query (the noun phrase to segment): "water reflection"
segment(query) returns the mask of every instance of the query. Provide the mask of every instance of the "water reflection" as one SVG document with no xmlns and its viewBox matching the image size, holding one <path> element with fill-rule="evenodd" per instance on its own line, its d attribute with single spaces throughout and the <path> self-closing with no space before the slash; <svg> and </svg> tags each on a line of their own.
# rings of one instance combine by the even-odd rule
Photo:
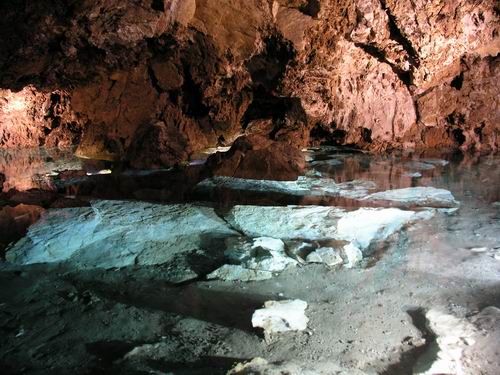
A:
<svg viewBox="0 0 500 375">
<path fill-rule="evenodd" d="M 0 172 L 6 177 L 3 186 L 3 199 L 8 201 L 15 195 L 18 202 L 30 194 L 32 204 L 34 191 L 51 192 L 55 199 L 64 197 L 88 200 L 97 198 L 108 199 L 134 199 L 163 202 L 177 202 L 199 200 L 208 200 L 224 206 L 239 204 L 259 204 L 266 205 L 305 204 L 336 205 L 348 207 L 360 207 L 359 202 L 345 194 L 321 194 L 321 188 L 330 179 L 337 184 L 348 183 L 355 180 L 374 185 L 374 191 L 379 191 L 420 186 L 431 186 L 450 190 L 459 200 L 470 197 L 488 203 L 500 201 L 500 169 L 498 155 L 465 154 L 433 151 L 397 153 L 386 155 L 372 155 L 355 150 L 332 147 L 322 147 L 303 150 L 308 163 L 307 179 L 318 180 L 318 186 L 313 186 L 315 194 L 296 195 L 269 189 L 232 189 L 222 186 L 206 191 L 195 186 L 211 176 L 202 163 L 169 169 L 136 171 L 127 169 L 122 166 L 96 161 L 80 159 L 74 156 L 73 150 L 44 149 L 0 150 Z M 364 202 L 363 206 L 375 204 Z"/>
</svg>

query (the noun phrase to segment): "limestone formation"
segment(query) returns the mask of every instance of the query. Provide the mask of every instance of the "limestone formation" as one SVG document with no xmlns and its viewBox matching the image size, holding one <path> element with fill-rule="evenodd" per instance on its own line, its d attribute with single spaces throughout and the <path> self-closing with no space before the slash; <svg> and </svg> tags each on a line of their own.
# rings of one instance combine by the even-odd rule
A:
<svg viewBox="0 0 500 375">
<path fill-rule="evenodd" d="M 267 179 L 273 169 L 283 169 L 281 179 L 294 179 L 302 166 L 296 150 L 312 141 L 354 145 L 371 150 L 413 147 L 443 147 L 482 150 L 499 149 L 498 89 L 498 10 L 495 1 L 415 0 L 306 0 L 302 1 L 230 0 L 217 1 L 201 0 L 128 0 L 64 2 L 53 0 L 35 3 L 24 0 L 1 3 L 0 88 L 0 147 L 78 145 L 78 156 L 128 162 L 134 167 L 168 167 L 185 162 L 204 148 L 230 145 L 237 137 L 258 130 L 262 136 L 243 157 L 235 148 L 233 158 L 219 160 L 215 174 L 252 178 L 246 164 L 257 163 Z"/>
</svg>

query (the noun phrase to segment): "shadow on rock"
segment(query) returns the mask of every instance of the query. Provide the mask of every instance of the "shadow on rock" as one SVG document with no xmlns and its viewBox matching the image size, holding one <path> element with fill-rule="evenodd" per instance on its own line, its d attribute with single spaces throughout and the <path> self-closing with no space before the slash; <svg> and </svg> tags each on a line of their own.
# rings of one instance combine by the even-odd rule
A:
<svg viewBox="0 0 500 375">
<path fill-rule="evenodd" d="M 138 284 L 117 281 L 113 283 L 97 282 L 79 282 L 76 288 L 93 291 L 104 298 L 140 308 L 151 309 L 192 317 L 199 320 L 213 323 L 227 327 L 252 332 L 251 319 L 253 312 L 258 308 L 262 306 L 265 301 L 271 299 L 270 296 L 251 294 L 242 294 L 230 292 L 210 290 L 192 284 L 178 287 L 167 286 L 164 282 L 156 281 Z"/>
</svg>

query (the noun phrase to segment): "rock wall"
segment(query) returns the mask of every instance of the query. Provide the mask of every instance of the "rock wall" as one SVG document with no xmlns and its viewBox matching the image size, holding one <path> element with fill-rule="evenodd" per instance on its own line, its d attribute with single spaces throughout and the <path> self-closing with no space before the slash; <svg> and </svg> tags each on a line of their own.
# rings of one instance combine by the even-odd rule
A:
<svg viewBox="0 0 500 375">
<path fill-rule="evenodd" d="M 498 22 L 499 8 L 495 1 L 403 0 L 334 0 L 321 2 L 322 8 L 316 25 L 307 34 L 307 47 L 298 57 L 298 65 L 288 70 L 284 91 L 301 98 L 303 106 L 311 121 L 317 123 L 318 133 L 340 143 L 357 144 L 369 149 L 384 149 L 390 147 L 457 147 L 483 149 L 497 149 L 499 144 L 498 100 L 499 88 L 494 83 L 499 76 L 497 55 L 499 51 Z"/>
<path fill-rule="evenodd" d="M 258 123 L 267 138 L 300 147 L 312 141 L 354 144 L 367 149 L 378 150 L 394 147 L 456 147 L 482 149 L 499 149 L 498 100 L 498 6 L 494 0 L 431 0 L 156 0 L 48 0 L 43 2 L 21 1 L 2 1 L 0 28 L 0 147 L 77 144 L 79 156 L 109 160 L 126 160 L 136 167 L 169 166 L 186 160 L 194 153 L 206 147 L 231 144 L 234 139 Z"/>
</svg>

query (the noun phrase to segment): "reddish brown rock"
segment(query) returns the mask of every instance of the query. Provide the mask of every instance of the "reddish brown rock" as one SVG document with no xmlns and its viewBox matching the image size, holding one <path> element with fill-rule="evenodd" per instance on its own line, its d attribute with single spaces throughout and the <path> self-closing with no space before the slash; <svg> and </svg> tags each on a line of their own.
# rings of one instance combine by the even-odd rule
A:
<svg viewBox="0 0 500 375">
<path fill-rule="evenodd" d="M 497 92 L 491 88 L 485 77 L 496 78 L 495 64 L 500 47 L 498 36 L 498 15 L 493 1 L 485 1 L 475 4 L 465 1 L 438 0 L 434 1 L 397 1 L 387 0 L 347 1 L 323 1 L 316 25 L 307 34 L 307 48 L 297 56 L 298 64 L 287 72 L 285 91 L 288 95 L 300 97 L 310 123 L 319 124 L 324 131 L 336 137 L 338 143 L 355 144 L 370 149 L 384 149 L 390 147 L 411 147 L 448 146 L 452 147 L 494 149 L 498 147 L 494 140 L 498 131 L 498 117 Z M 479 83 L 469 89 L 464 82 L 464 90 L 455 90 L 451 84 L 467 80 L 467 76 L 474 77 L 484 84 L 484 90 Z M 449 124 L 442 120 L 455 111 L 461 114 L 462 124 Z M 464 61 L 475 61 L 488 59 L 488 63 L 473 63 L 462 74 Z"/>
<path fill-rule="evenodd" d="M 494 0 L 472 2 L 465 0 L 220 0 L 125 0 L 65 2 L 50 0 L 42 2 L 21 0 L 1 3 L 0 46 L 0 147 L 79 144 L 78 155 L 107 160 L 128 160 L 140 167 L 174 165 L 204 147 L 230 144 L 251 122 L 272 119 L 272 132 L 267 135 L 274 140 L 297 148 L 311 142 L 331 141 L 340 144 L 354 144 L 370 150 L 412 147 L 459 147 L 485 150 L 498 148 L 498 93 L 494 84 L 498 75 L 497 62 L 500 49 L 497 5 Z M 300 110 L 290 110 L 289 103 Z"/>
<path fill-rule="evenodd" d="M 71 109 L 69 96 L 67 92 L 58 90 L 50 92 L 43 92 L 32 86 L 28 86 L 20 91 L 4 90 L 0 89 L 0 148 L 29 147 L 44 145 L 51 147 L 68 147 L 79 141 L 82 130 L 82 123 Z"/>
</svg>

